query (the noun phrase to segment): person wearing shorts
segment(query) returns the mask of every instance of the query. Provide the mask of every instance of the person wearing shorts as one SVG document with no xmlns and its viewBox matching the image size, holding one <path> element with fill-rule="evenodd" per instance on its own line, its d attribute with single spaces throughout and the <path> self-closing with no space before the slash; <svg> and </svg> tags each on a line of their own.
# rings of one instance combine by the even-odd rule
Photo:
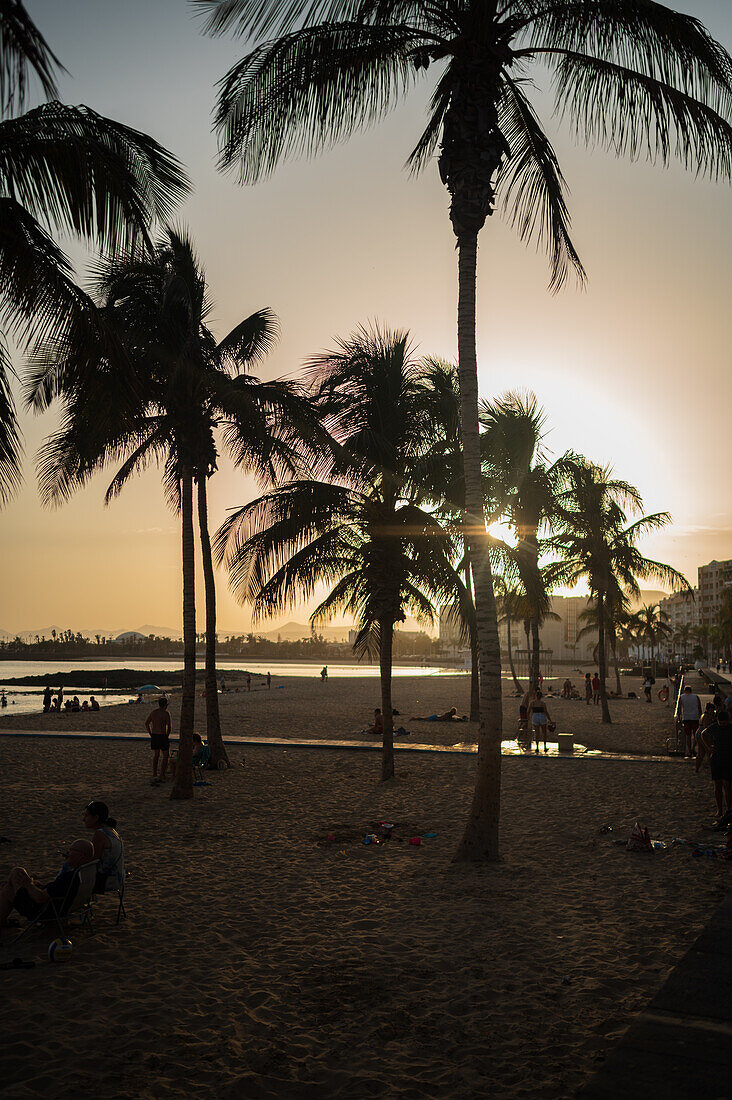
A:
<svg viewBox="0 0 732 1100">
<path fill-rule="evenodd" d="M 539 754 L 539 741 L 541 736 L 544 741 L 544 751 L 547 752 L 547 744 L 546 737 L 548 724 L 550 720 L 548 711 L 546 705 L 543 701 L 543 695 L 541 691 L 537 689 L 530 708 L 531 712 L 532 740 L 536 738 L 536 746 L 535 753 Z"/>
<path fill-rule="evenodd" d="M 151 742 L 151 749 L 154 753 L 153 760 L 153 783 L 158 782 L 158 766 L 161 752 L 162 754 L 162 766 L 159 781 L 165 781 L 169 756 L 169 742 L 171 731 L 171 719 L 167 707 L 167 698 L 159 698 L 158 707 L 150 713 L 146 721 L 146 726 Z"/>
<path fill-rule="evenodd" d="M 702 733 L 702 739 L 710 755 L 710 762 L 718 819 L 722 818 L 725 812 L 732 809 L 732 724 L 726 711 L 722 709 L 718 712 L 716 722 L 704 729 Z"/>
<path fill-rule="evenodd" d="M 699 726 L 702 711 L 700 697 L 692 692 L 691 687 L 687 685 L 682 693 L 679 704 L 685 739 L 685 749 L 684 756 L 693 756 L 695 752 L 695 736 Z"/>
</svg>

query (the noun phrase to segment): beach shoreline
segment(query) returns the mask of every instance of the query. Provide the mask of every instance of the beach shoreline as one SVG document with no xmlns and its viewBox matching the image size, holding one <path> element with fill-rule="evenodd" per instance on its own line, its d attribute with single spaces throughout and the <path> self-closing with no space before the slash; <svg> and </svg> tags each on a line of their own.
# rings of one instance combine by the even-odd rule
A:
<svg viewBox="0 0 732 1100">
<path fill-rule="evenodd" d="M 350 739 L 371 724 L 374 708 L 381 703 L 378 677 L 355 676 L 330 680 L 325 683 L 315 676 L 276 677 L 269 691 L 261 678 L 253 679 L 251 692 L 245 686 L 218 695 L 224 737 L 258 735 L 287 740 L 290 736 L 331 740 Z M 600 707 L 586 705 L 584 700 L 548 699 L 548 707 L 559 732 L 572 734 L 576 743 L 598 751 L 656 756 L 664 753 L 666 739 L 673 734 L 672 709 L 657 702 L 650 705 L 639 699 L 610 700 L 613 725 L 602 725 Z M 412 722 L 413 716 L 445 712 L 454 705 L 461 716 L 469 713 L 470 678 L 462 674 L 433 676 L 403 675 L 394 680 L 395 727 L 404 726 L 413 742 L 443 745 L 478 741 L 477 722 Z M 156 702 L 153 694 L 142 703 L 104 703 L 100 712 L 12 714 L 9 708 L 0 718 L 0 728 L 50 732 L 76 728 L 96 732 L 144 732 L 144 720 Z M 506 694 L 503 701 L 504 740 L 515 738 L 518 724 L 518 699 Z M 199 682 L 196 701 L 196 727 L 205 737 L 205 702 Z M 175 733 L 180 707 L 180 694 L 171 695 L 170 710 Z"/>
</svg>

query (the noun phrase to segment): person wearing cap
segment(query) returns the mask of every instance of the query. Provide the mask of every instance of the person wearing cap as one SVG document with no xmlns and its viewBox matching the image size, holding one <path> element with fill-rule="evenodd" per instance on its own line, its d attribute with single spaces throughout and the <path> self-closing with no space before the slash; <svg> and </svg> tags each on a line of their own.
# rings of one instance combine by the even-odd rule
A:
<svg viewBox="0 0 732 1100">
<path fill-rule="evenodd" d="M 82 817 L 85 827 L 90 830 L 94 830 L 92 838 L 94 857 L 101 862 L 97 874 L 94 893 L 102 893 L 109 889 L 119 889 L 124 883 L 125 874 L 124 847 L 116 828 L 118 822 L 109 816 L 108 806 L 103 801 L 91 801 L 84 810 Z"/>
<path fill-rule="evenodd" d="M 62 902 L 61 914 L 67 911 L 78 889 L 78 880 L 75 880 L 76 870 L 94 858 L 94 850 L 90 840 L 78 839 L 71 844 L 65 854 L 65 862 L 55 878 L 44 886 L 37 885 L 24 868 L 17 867 L 12 870 L 6 882 L 0 889 L 0 930 L 4 928 L 13 909 L 29 920 L 54 916 L 52 901 Z"/>
</svg>

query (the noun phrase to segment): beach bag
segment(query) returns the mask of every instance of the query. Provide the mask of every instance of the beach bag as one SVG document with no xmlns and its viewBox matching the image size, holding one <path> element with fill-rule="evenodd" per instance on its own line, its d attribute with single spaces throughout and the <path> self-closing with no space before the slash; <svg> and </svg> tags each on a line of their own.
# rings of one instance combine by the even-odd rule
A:
<svg viewBox="0 0 732 1100">
<path fill-rule="evenodd" d="M 633 826 L 627 845 L 627 851 L 653 851 L 649 832 L 647 827 L 637 822 Z"/>
</svg>

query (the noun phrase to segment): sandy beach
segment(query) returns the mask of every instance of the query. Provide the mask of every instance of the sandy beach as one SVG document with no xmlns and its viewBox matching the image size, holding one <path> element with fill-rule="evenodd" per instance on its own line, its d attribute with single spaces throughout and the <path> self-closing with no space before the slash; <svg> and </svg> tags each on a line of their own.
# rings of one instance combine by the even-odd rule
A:
<svg viewBox="0 0 732 1100">
<path fill-rule="evenodd" d="M 374 707 L 380 705 L 379 680 L 371 677 L 333 678 L 322 684 L 317 676 L 274 678 L 269 692 L 259 677 L 253 678 L 252 690 L 228 691 L 219 697 L 224 736 L 258 736 L 278 738 L 345 739 L 372 724 Z M 549 699 L 548 706 L 559 732 L 573 733 L 576 743 L 608 752 L 654 755 L 665 752 L 665 740 L 672 731 L 671 709 L 657 702 L 649 705 L 642 699 L 611 700 L 612 726 L 602 726 L 600 706 L 587 706 L 583 700 Z M 465 674 L 428 676 L 401 676 L 393 680 L 393 704 L 400 711 L 394 722 L 410 731 L 409 741 L 445 745 L 477 741 L 477 724 L 412 722 L 412 716 L 442 713 L 455 706 L 460 714 L 469 714 L 469 679 Z M 100 713 L 13 715 L 10 707 L 0 719 L 0 728 L 31 730 L 144 733 L 144 721 L 156 697 L 151 695 L 145 704 L 106 704 L 103 697 Z M 518 699 L 504 697 L 504 737 L 515 738 L 518 715 Z M 199 730 L 205 737 L 205 702 L 198 692 L 196 717 Z M 181 697 L 173 692 L 170 707 L 175 732 Z M 75 693 L 83 697 L 88 693 L 66 690 L 66 698 Z M 627 686 L 640 691 L 637 678 Z"/>
<path fill-rule="evenodd" d="M 730 865 L 674 847 L 648 855 L 629 853 L 614 844 L 640 818 L 657 838 L 696 837 L 713 810 L 708 772 L 695 777 L 688 761 L 505 758 L 500 866 L 452 864 L 472 791 L 475 757 L 401 754 L 394 783 L 378 783 L 378 753 L 233 746 L 231 772 L 212 774 L 191 803 L 171 803 L 167 789 L 149 786 L 150 753 L 146 743 L 3 738 L 5 798 L 0 818 L 0 874 L 21 863 L 42 879 L 57 869 L 62 842 L 82 834 L 81 809 L 93 797 L 107 800 L 125 841 L 129 871 L 126 922 L 114 927 L 112 900 L 97 905 L 96 934 L 73 930 L 74 958 L 62 966 L 45 962 L 48 932 L 30 937 L 22 954 L 39 962 L 35 970 L 3 972 L 4 1086 L 7 1097 L 77 1097 L 80 1091 L 105 1097 L 438 1098 L 571 1097 L 685 953 L 730 884 Z M 377 682 L 306 683 L 222 698 L 227 730 L 329 737 L 355 729 L 352 719 L 378 702 Z M 645 746 L 659 733 L 662 708 L 628 701 L 626 719 L 610 729 L 618 744 Z M 457 681 L 441 680 L 413 688 L 399 682 L 396 703 L 406 713 L 460 703 Z M 108 729 L 140 724 L 141 708 L 124 706 L 81 717 Z M 567 713 L 584 738 L 601 727 L 595 709 L 567 702 Z M 393 840 L 378 847 L 363 845 L 363 836 L 382 819 L 396 824 Z M 431 728 L 436 740 L 467 739 L 458 731 Z M 407 840 L 430 833 L 417 848 Z"/>
</svg>

